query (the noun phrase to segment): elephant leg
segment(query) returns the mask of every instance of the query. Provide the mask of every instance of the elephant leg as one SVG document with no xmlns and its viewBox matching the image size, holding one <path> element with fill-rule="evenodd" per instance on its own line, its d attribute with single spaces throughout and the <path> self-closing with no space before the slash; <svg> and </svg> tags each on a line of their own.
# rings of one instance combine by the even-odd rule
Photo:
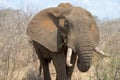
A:
<svg viewBox="0 0 120 80">
<path fill-rule="evenodd" d="M 46 59 L 42 60 L 41 63 L 43 68 L 44 80 L 51 80 L 49 67 L 48 60 Z"/>
<path fill-rule="evenodd" d="M 43 67 L 44 80 L 51 80 L 50 74 L 49 65 L 50 59 L 48 59 L 44 58 L 41 51 L 40 52 L 40 47 L 39 46 L 35 41 L 34 44 L 35 50 L 37 55 L 40 60 L 39 74 L 41 75 L 41 70 Z"/>
<path fill-rule="evenodd" d="M 76 54 L 73 53 L 71 59 L 71 63 L 74 64 L 70 67 L 66 66 L 66 69 L 68 80 L 71 80 L 71 78 L 74 68 L 76 60 L 76 56 L 77 58 Z"/>
<path fill-rule="evenodd" d="M 52 59 L 53 57 L 53 61 L 56 71 L 56 80 L 67 80 L 66 68 L 65 59 L 65 54 L 63 53 L 55 53 L 54 55 L 53 53 Z"/>
<path fill-rule="evenodd" d="M 43 70 L 44 80 L 51 80 L 49 67 L 49 63 L 48 59 L 40 58 L 39 57 L 41 65 L 39 68 L 39 72 L 41 76 L 41 70 L 43 67 Z"/>
<path fill-rule="evenodd" d="M 49 60 L 47 59 L 42 58 L 44 57 L 39 57 L 40 61 L 40 65 L 41 64 L 39 68 L 39 72 L 41 76 L 41 70 L 43 69 L 44 80 L 51 80 L 49 67 Z"/>
</svg>

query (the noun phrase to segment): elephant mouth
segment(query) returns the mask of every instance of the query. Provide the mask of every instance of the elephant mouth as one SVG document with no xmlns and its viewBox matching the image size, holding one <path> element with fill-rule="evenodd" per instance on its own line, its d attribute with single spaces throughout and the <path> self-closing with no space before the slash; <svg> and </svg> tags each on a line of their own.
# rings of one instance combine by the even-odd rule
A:
<svg viewBox="0 0 120 80">
<path fill-rule="evenodd" d="M 71 62 L 72 52 L 73 51 L 72 48 L 68 47 L 67 52 L 66 60 L 66 64 L 69 68 L 70 67 L 72 66 Z M 105 53 L 97 47 L 95 47 L 94 50 L 97 54 L 101 55 L 106 57 L 108 55 L 105 55 Z M 79 64 L 79 59 L 78 62 Z M 83 61 L 82 63 L 84 64 Z M 91 66 L 86 66 L 89 67 Z"/>
</svg>

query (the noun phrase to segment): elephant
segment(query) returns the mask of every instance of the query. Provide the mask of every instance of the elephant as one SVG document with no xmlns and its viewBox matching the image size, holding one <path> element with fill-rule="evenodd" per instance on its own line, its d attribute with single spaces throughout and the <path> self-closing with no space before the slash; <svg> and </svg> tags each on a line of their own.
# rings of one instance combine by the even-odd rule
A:
<svg viewBox="0 0 120 80">
<path fill-rule="evenodd" d="M 95 20 L 94 19 L 94 18 L 90 12 L 80 7 L 74 6 L 69 3 L 62 3 L 57 6 L 58 7 L 53 7 L 45 9 L 36 14 L 31 21 L 28 26 L 26 31 L 32 42 L 35 49 L 37 55 L 43 68 L 44 80 L 51 80 L 50 72 L 49 68 L 49 64 L 53 59 L 53 63 L 55 67 L 56 73 L 56 80 L 71 80 L 71 78 L 75 64 L 76 60 L 77 62 L 77 66 L 80 72 L 86 72 L 88 71 L 90 67 L 92 62 L 92 58 L 93 52 L 104 54 L 97 46 L 98 46 L 100 40 L 99 35 L 99 28 L 98 28 Z"/>
</svg>

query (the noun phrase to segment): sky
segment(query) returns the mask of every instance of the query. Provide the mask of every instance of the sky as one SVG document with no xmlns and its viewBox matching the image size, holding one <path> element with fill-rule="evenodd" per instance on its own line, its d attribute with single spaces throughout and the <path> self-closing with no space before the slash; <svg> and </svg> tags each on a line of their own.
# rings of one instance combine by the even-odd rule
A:
<svg viewBox="0 0 120 80">
<path fill-rule="evenodd" d="M 54 7 L 58 5 L 59 3 L 63 3 L 68 2 L 75 6 L 83 7 L 84 8 L 91 12 L 92 14 L 96 16 L 100 19 L 105 19 L 105 18 L 109 19 L 113 19 L 120 18 L 120 0 L 0 0 L 0 8 L 10 8 L 17 9 L 21 9 L 25 10 L 25 8 L 28 9 L 27 7 L 28 7 L 32 10 L 35 10 L 36 8 L 36 12 L 37 12 L 43 9 L 50 7 Z"/>
</svg>

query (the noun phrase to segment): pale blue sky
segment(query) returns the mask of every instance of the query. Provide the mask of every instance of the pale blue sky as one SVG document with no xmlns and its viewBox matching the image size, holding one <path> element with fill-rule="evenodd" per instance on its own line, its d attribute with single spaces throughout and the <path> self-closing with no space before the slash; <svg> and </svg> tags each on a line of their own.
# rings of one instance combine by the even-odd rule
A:
<svg viewBox="0 0 120 80">
<path fill-rule="evenodd" d="M 38 11 L 39 11 L 46 8 L 56 6 L 60 3 L 63 2 L 69 2 L 74 5 L 76 6 L 80 6 L 88 10 L 94 15 L 98 16 L 100 19 L 108 18 L 112 19 L 111 18 L 115 19 L 113 18 L 120 18 L 120 0 L 0 0 L 0 7 L 5 8 L 11 7 L 12 8 L 17 9 L 21 9 L 26 7 L 26 6 L 30 7 L 31 10 L 33 7 L 33 11 L 34 9 L 38 9 Z"/>
</svg>

